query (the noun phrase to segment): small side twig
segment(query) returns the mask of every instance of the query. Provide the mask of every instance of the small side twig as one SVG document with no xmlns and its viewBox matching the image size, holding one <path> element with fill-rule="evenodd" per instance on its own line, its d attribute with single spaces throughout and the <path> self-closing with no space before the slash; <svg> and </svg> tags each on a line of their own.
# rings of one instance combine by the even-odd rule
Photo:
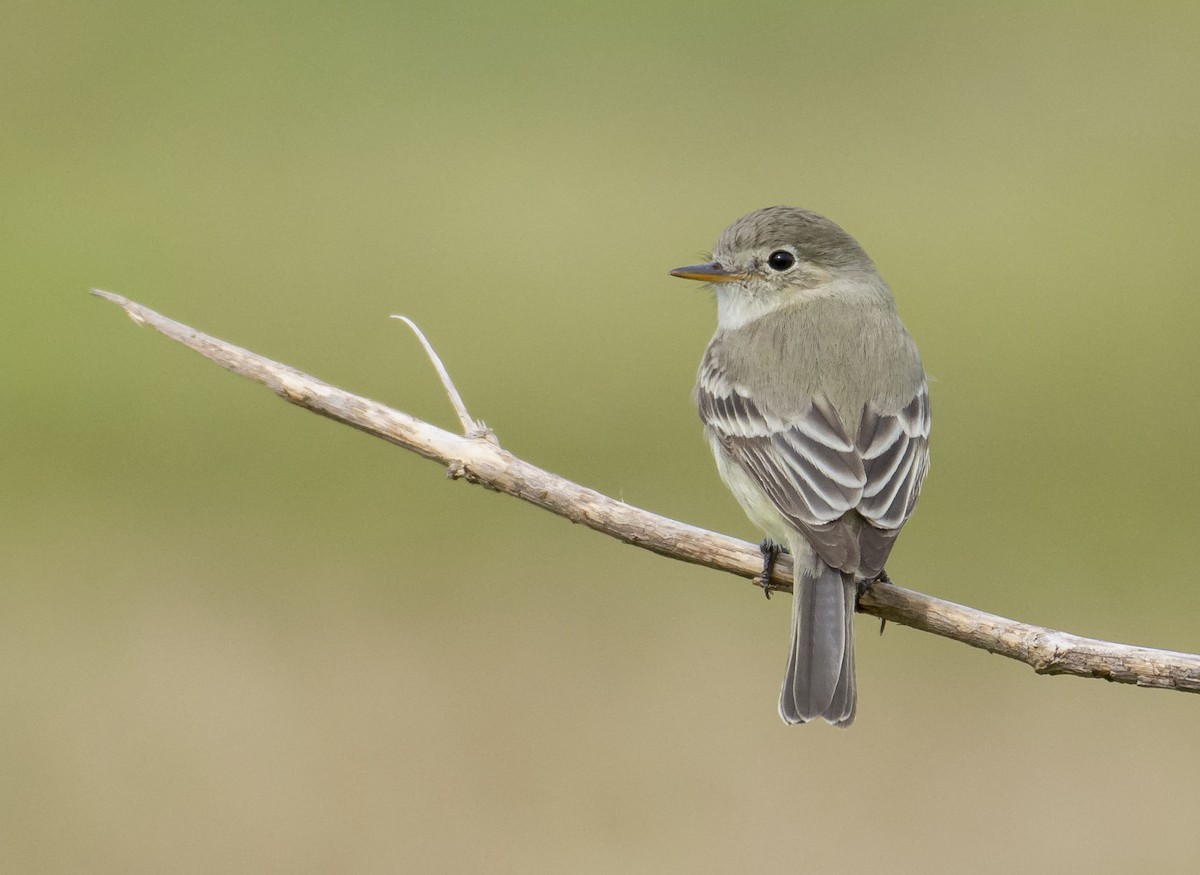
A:
<svg viewBox="0 0 1200 875">
<path fill-rule="evenodd" d="M 119 305 L 138 324 L 146 324 L 228 369 L 265 385 L 287 401 L 389 441 L 445 465 L 454 476 L 521 499 L 620 540 L 669 557 L 754 579 L 763 571 L 759 546 L 695 527 L 626 504 L 531 465 L 489 441 L 454 434 L 372 400 L 358 396 L 279 363 L 197 331 L 118 295 L 94 289 L 94 294 Z M 1194 693 L 1200 692 L 1200 655 L 1145 648 L 1088 638 L 1023 623 L 939 599 L 876 580 L 863 585 L 857 608 L 863 612 L 1023 662 L 1042 674 L 1064 674 Z M 769 589 L 791 590 L 792 557 L 780 554 L 773 566 Z M 457 396 L 439 360 L 422 338 L 452 397 Z M 459 399 L 455 405 L 465 428 L 476 427 Z"/>
<path fill-rule="evenodd" d="M 391 318 L 402 321 L 414 332 L 434 367 L 462 425 L 464 436 L 475 437 L 491 434 L 484 423 L 471 417 L 462 398 L 441 359 L 423 332 L 411 318 L 394 313 Z"/>
</svg>

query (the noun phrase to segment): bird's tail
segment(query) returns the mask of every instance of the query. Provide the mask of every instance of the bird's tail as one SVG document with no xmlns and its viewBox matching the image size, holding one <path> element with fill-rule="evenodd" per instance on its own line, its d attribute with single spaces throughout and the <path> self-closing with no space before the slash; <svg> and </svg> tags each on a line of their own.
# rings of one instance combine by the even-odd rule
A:
<svg viewBox="0 0 1200 875">
<path fill-rule="evenodd" d="M 847 727 L 854 721 L 856 706 L 853 635 L 853 617 L 856 589 L 853 575 L 844 573 L 818 560 L 813 568 L 801 568 L 809 563 L 797 562 L 794 584 L 791 650 L 779 703 L 780 716 L 789 724 L 803 723 L 820 716 L 837 726 Z"/>
</svg>

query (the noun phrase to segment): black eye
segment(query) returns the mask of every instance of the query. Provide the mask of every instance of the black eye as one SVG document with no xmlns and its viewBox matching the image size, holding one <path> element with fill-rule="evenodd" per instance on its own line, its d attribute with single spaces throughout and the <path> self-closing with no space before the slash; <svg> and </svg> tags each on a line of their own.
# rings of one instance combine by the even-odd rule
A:
<svg viewBox="0 0 1200 875">
<path fill-rule="evenodd" d="M 771 253 L 767 260 L 769 267 L 776 271 L 784 271 L 791 267 L 795 264 L 795 257 L 791 252 L 784 250 L 778 250 Z"/>
</svg>

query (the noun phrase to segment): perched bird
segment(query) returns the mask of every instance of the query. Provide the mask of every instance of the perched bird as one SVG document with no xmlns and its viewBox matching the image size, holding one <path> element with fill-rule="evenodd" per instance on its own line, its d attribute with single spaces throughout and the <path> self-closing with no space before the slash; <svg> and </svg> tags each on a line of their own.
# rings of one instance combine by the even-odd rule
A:
<svg viewBox="0 0 1200 875">
<path fill-rule="evenodd" d="M 834 222 L 808 210 L 779 206 L 757 210 L 736 221 L 721 234 L 710 262 L 674 269 L 671 275 L 713 284 L 717 296 L 718 326 L 701 362 L 695 394 L 699 413 L 721 477 L 750 518 L 775 543 L 791 551 L 795 567 L 791 648 L 779 703 L 780 716 L 791 725 L 821 717 L 837 726 L 850 726 L 857 710 L 852 628 L 858 581 L 879 578 L 899 531 L 913 511 L 928 465 L 930 409 L 926 379 L 916 345 L 900 320 L 890 290 L 859 243 Z"/>
</svg>

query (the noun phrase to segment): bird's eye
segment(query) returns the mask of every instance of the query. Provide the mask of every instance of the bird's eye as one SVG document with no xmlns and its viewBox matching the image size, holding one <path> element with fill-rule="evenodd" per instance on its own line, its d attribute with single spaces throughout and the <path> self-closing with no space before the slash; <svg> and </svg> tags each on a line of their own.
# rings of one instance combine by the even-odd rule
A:
<svg viewBox="0 0 1200 875">
<path fill-rule="evenodd" d="M 771 269 L 782 272 L 793 266 L 796 260 L 794 255 L 790 252 L 786 250 L 778 250 L 771 253 L 767 259 L 767 263 Z"/>
</svg>

